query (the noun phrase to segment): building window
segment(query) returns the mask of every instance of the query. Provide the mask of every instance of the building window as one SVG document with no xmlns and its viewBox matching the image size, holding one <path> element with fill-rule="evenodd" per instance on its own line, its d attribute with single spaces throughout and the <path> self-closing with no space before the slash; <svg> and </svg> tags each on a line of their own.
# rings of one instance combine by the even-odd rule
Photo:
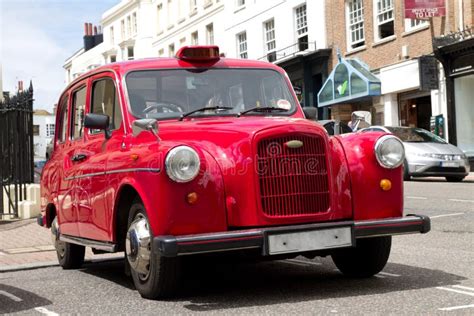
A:
<svg viewBox="0 0 474 316">
<path fill-rule="evenodd" d="M 405 19 L 405 31 L 407 32 L 421 28 L 427 25 L 428 25 L 428 21 L 424 20 L 412 19 Z"/>
<path fill-rule="evenodd" d="M 245 0 L 236 0 L 236 4 L 237 8 L 241 7 L 245 5 Z"/>
<path fill-rule="evenodd" d="M 296 28 L 296 32 L 298 37 L 304 36 L 307 32 L 308 30 L 307 25 L 306 4 L 303 5 L 295 9 Z"/>
<path fill-rule="evenodd" d="M 164 49 L 159 49 L 158 54 L 159 57 L 163 57 L 164 55 Z"/>
<path fill-rule="evenodd" d="M 374 9 L 375 17 L 375 40 L 380 40 L 390 36 L 394 35 L 394 11 L 393 0 L 374 0 L 375 6 L 374 4 L 375 11 Z"/>
<path fill-rule="evenodd" d="M 111 63 L 116 62 L 116 55 L 111 55 L 110 57 L 110 61 Z"/>
<path fill-rule="evenodd" d="M 125 35 L 125 20 L 121 20 L 121 36 L 122 40 L 125 40 L 126 36 Z"/>
<path fill-rule="evenodd" d="M 157 34 L 160 34 L 163 30 L 163 10 L 163 5 L 161 4 L 160 3 L 157 7 Z"/>
<path fill-rule="evenodd" d="M 38 125 L 33 125 L 33 135 L 35 136 L 39 136 L 40 134 L 40 126 Z"/>
<path fill-rule="evenodd" d="M 209 45 L 213 45 L 214 43 L 214 32 L 213 25 L 212 23 L 206 26 L 206 43 Z"/>
<path fill-rule="evenodd" d="M 170 44 L 168 48 L 169 50 L 169 57 L 174 57 L 175 55 L 175 46 L 174 44 Z"/>
<path fill-rule="evenodd" d="M 247 59 L 248 58 L 247 47 L 247 41 L 246 32 L 243 32 L 237 35 L 237 40 L 238 56 L 243 59 Z"/>
<path fill-rule="evenodd" d="M 347 34 L 349 50 L 365 45 L 364 20 L 364 11 L 363 0 L 348 0 L 346 8 L 346 16 Z"/>
<path fill-rule="evenodd" d="M 190 0 L 190 15 L 192 15 L 197 12 L 197 0 Z"/>
<path fill-rule="evenodd" d="M 191 45 L 198 45 L 198 32 L 196 31 L 195 33 L 194 31 L 191 35 Z"/>
<path fill-rule="evenodd" d="M 137 17 L 136 12 L 132 14 L 132 34 L 135 35 L 136 35 L 137 31 Z"/>
<path fill-rule="evenodd" d="M 131 17 L 129 16 L 127 16 L 127 37 L 130 37 L 132 33 L 131 30 Z"/>
<path fill-rule="evenodd" d="M 214 1 L 210 0 L 204 0 L 204 2 L 203 7 L 206 8 L 211 5 L 212 5 L 212 2 Z"/>
<path fill-rule="evenodd" d="M 128 60 L 133 60 L 134 58 L 134 47 L 132 46 L 128 46 L 127 49 L 127 56 Z"/>
<path fill-rule="evenodd" d="M 53 137 L 55 133 L 55 124 L 46 124 L 46 137 Z"/>
<path fill-rule="evenodd" d="M 113 45 L 115 44 L 114 35 L 114 29 L 112 25 L 110 28 L 110 36 L 109 34 L 110 38 L 109 36 L 110 40 L 110 44 Z"/>
<path fill-rule="evenodd" d="M 168 28 L 170 28 L 174 26 L 175 15 L 174 14 L 175 10 L 174 9 L 174 4 L 173 0 L 168 0 L 167 7 L 168 24 Z"/>
<path fill-rule="evenodd" d="M 265 49 L 267 53 L 270 52 L 274 51 L 276 49 L 275 30 L 274 23 L 274 19 L 272 19 L 264 23 L 265 39 Z"/>
<path fill-rule="evenodd" d="M 186 38 L 184 37 L 180 39 L 179 44 L 180 42 L 180 47 L 182 47 L 186 45 Z"/>
</svg>

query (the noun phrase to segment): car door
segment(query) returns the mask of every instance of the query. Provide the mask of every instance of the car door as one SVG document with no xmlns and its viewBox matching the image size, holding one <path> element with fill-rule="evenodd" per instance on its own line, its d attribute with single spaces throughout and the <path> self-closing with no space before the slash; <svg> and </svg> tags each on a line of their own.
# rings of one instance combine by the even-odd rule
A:
<svg viewBox="0 0 474 316">
<path fill-rule="evenodd" d="M 70 94 L 67 92 L 61 97 L 57 111 L 57 128 L 54 149 L 49 163 L 52 165 L 51 169 L 57 171 L 52 173 L 50 182 L 53 187 L 52 190 L 56 201 L 58 222 L 60 226 L 60 230 L 62 234 L 78 236 L 77 217 L 74 205 L 73 170 L 71 169 L 72 165 L 70 158 L 73 150 L 71 146 L 70 138 L 70 112 L 71 102 Z"/>
<path fill-rule="evenodd" d="M 79 226 L 81 237 L 97 240 L 106 241 L 111 241 L 112 237 L 110 228 L 113 218 L 106 197 L 110 192 L 111 186 L 106 177 L 106 163 L 109 155 L 113 154 L 113 150 L 120 150 L 120 145 L 122 140 L 121 136 L 118 148 L 110 148 L 111 144 L 116 143 L 117 135 L 123 135 L 120 130 L 122 127 L 122 116 L 119 105 L 114 77 L 113 73 L 102 73 L 92 77 L 89 82 L 91 89 L 86 113 L 103 114 L 108 115 L 110 124 L 109 128 L 111 135 L 110 139 L 106 139 L 104 131 L 96 130 L 85 128 L 84 133 L 84 144 L 80 149 L 80 153 L 87 156 L 85 172 L 92 174 L 89 176 L 84 176 L 79 179 L 79 186 L 83 188 L 88 187 L 87 194 L 79 195 L 78 202 L 80 203 L 79 214 L 80 221 Z"/>
</svg>

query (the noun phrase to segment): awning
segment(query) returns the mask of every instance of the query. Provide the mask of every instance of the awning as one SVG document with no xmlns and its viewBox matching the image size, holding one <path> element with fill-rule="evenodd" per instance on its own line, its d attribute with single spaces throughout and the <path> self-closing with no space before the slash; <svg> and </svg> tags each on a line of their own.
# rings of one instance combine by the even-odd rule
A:
<svg viewBox="0 0 474 316">
<path fill-rule="evenodd" d="M 339 62 L 333 70 L 322 87 L 318 94 L 318 107 L 322 107 L 342 103 L 347 103 L 357 101 L 369 97 L 381 95 L 381 83 L 379 79 L 373 75 L 363 63 L 356 59 L 344 59 L 339 56 Z"/>
</svg>

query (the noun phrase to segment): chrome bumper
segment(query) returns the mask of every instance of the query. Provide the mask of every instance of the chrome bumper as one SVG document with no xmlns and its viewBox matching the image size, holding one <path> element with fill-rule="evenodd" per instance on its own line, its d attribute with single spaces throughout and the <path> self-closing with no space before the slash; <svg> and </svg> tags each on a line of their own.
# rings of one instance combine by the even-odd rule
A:
<svg viewBox="0 0 474 316">
<path fill-rule="evenodd" d="M 430 231 L 430 220 L 428 216 L 410 214 L 405 217 L 376 220 L 350 221 L 286 226 L 261 228 L 246 230 L 241 230 L 202 234 L 179 236 L 160 236 L 154 237 L 153 244 L 154 250 L 161 255 L 167 257 L 174 257 L 184 255 L 251 249 L 260 249 L 263 256 L 269 255 L 268 246 L 268 235 L 318 230 L 342 227 L 351 227 L 352 235 L 354 239 L 393 235 L 416 233 L 426 233 Z"/>
</svg>

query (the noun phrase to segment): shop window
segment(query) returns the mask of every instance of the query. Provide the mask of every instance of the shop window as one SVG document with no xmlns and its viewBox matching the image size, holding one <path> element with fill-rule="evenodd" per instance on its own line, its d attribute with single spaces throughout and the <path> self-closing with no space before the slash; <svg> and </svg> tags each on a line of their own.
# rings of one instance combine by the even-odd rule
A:
<svg viewBox="0 0 474 316">
<path fill-rule="evenodd" d="M 354 95 L 359 93 L 363 93 L 367 91 L 367 83 L 360 77 L 357 74 L 353 73 L 352 72 L 350 80 L 351 84 L 350 83 L 351 94 Z"/>
<path fill-rule="evenodd" d="M 319 102 L 328 102 L 333 100 L 333 84 L 332 80 L 328 79 L 324 87 L 322 89 L 319 96 Z"/>
<path fill-rule="evenodd" d="M 346 18 L 348 50 L 354 49 L 361 46 L 365 45 L 364 20 L 364 9 L 363 0 L 350 0 L 346 2 Z"/>
<path fill-rule="evenodd" d="M 474 75 L 470 75 L 457 78 L 454 81 L 455 102 L 456 120 L 456 126 L 457 146 L 464 151 L 466 155 L 472 159 L 474 156 L 474 107 L 472 103 L 474 99 Z"/>
<path fill-rule="evenodd" d="M 374 0 L 375 28 L 374 27 L 375 33 L 375 41 L 380 40 L 394 35 L 394 9 L 393 0 Z"/>
</svg>

